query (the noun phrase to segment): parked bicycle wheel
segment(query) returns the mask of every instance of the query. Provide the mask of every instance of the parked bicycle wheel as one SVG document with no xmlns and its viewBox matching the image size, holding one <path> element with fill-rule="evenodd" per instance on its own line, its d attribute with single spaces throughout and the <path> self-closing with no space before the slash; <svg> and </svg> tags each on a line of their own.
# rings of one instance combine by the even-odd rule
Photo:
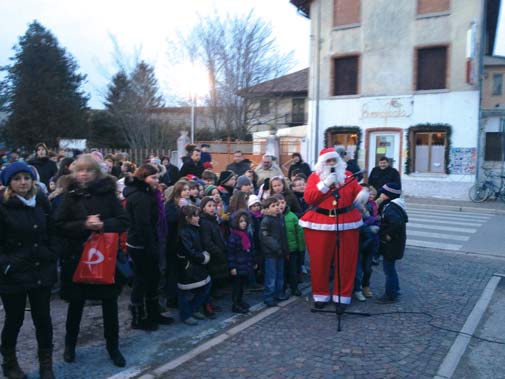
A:
<svg viewBox="0 0 505 379">
<path fill-rule="evenodd" d="M 499 193 L 498 196 L 498 197 L 501 201 L 505 202 L 505 188 L 502 188 Z"/>
<path fill-rule="evenodd" d="M 472 202 L 480 203 L 486 200 L 490 197 L 491 193 L 489 189 L 485 184 L 477 183 L 470 188 L 469 193 L 469 197 Z"/>
</svg>

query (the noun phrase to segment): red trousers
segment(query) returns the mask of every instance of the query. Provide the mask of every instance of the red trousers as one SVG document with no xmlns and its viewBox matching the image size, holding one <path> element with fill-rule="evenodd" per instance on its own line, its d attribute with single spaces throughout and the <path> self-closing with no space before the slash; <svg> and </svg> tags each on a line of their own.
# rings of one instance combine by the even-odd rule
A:
<svg viewBox="0 0 505 379">
<path fill-rule="evenodd" d="M 312 290 L 314 301 L 325 302 L 330 302 L 329 282 L 330 280 L 330 267 L 333 262 L 334 270 L 333 301 L 338 303 L 350 304 L 353 290 L 359 244 L 359 229 L 349 230 L 338 232 L 340 239 L 340 290 L 339 292 L 338 275 L 337 232 L 333 231 L 321 231 L 309 229 L 304 229 L 305 240 L 310 259 Z"/>
</svg>

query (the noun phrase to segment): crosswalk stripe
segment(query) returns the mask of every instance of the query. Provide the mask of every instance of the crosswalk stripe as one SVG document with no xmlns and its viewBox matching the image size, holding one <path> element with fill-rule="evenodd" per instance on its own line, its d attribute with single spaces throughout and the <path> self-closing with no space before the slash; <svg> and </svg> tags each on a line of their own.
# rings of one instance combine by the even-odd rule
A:
<svg viewBox="0 0 505 379">
<path fill-rule="evenodd" d="M 433 248 L 440 249 L 457 251 L 461 249 L 462 245 L 453 244 L 447 243 L 436 242 L 407 239 L 407 245 L 421 247 Z"/>
<path fill-rule="evenodd" d="M 469 236 L 458 235 L 441 233 L 426 232 L 417 230 L 413 230 L 407 229 L 407 235 L 410 236 L 422 237 L 433 238 L 437 239 L 438 238 L 442 239 L 460 241 L 464 242 L 469 240 Z"/>
<path fill-rule="evenodd" d="M 485 223 L 490 220 L 489 219 L 477 218 L 467 218 L 448 216 L 441 216 L 434 214 L 433 214 L 410 212 L 409 214 L 408 212 L 409 218 L 414 218 L 421 217 L 419 218 L 427 217 L 439 220 L 452 221 L 461 221 L 470 222 Z"/>
<path fill-rule="evenodd" d="M 452 225 L 473 226 L 479 226 L 483 225 L 483 223 L 472 221 L 465 222 L 459 221 L 453 221 L 441 220 L 434 218 L 429 218 L 431 219 L 426 218 L 416 217 L 411 217 L 408 219 L 415 221 L 432 223 L 439 224 Z"/>
<path fill-rule="evenodd" d="M 432 225 L 413 222 L 408 222 L 408 226 L 412 228 L 431 229 L 447 231 L 459 232 L 466 233 L 476 233 L 477 229 L 472 228 L 452 227 L 440 225 Z"/>
<path fill-rule="evenodd" d="M 444 216 L 450 216 L 460 218 L 468 218 L 489 219 L 494 216 L 492 215 L 480 213 L 467 213 L 463 214 L 462 212 L 456 211 L 441 211 L 433 209 L 434 210 L 429 210 L 425 208 L 407 208 L 407 214 L 414 213 L 422 213 L 431 215 Z"/>
</svg>

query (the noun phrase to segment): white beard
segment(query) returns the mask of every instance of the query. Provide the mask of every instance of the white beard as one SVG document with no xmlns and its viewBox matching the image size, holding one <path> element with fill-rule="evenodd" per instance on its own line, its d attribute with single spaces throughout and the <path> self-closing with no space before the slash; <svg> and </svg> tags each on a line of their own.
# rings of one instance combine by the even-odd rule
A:
<svg viewBox="0 0 505 379">
<path fill-rule="evenodd" d="M 328 166 L 324 164 L 321 165 L 321 170 L 316 173 L 318 173 L 321 180 L 325 179 L 332 173 L 332 169 L 334 169 L 334 171 L 337 175 L 338 180 L 336 184 L 340 185 L 345 183 L 346 175 L 345 173 L 347 164 L 341 159 L 339 159 L 338 161 L 337 159 L 337 164 L 332 166 Z"/>
</svg>

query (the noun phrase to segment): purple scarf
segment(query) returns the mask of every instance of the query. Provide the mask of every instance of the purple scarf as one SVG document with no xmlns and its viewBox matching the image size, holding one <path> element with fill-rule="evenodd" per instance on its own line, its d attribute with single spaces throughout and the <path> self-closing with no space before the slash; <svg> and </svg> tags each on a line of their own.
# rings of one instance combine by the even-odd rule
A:
<svg viewBox="0 0 505 379">
<path fill-rule="evenodd" d="M 253 211 L 249 210 L 249 213 L 255 218 L 262 218 L 262 216 L 263 216 L 261 211 Z"/>
<path fill-rule="evenodd" d="M 240 237 L 241 239 L 242 247 L 245 251 L 249 251 L 251 247 L 251 241 L 250 241 L 248 233 L 244 231 L 235 229 L 231 229 L 231 233 L 236 235 Z"/>
<path fill-rule="evenodd" d="M 158 188 L 154 191 L 155 195 L 157 204 L 158 211 L 157 224 L 157 232 L 159 240 L 162 240 L 166 238 L 167 232 L 167 224 L 164 205 L 163 202 L 161 190 L 160 192 Z"/>
</svg>

